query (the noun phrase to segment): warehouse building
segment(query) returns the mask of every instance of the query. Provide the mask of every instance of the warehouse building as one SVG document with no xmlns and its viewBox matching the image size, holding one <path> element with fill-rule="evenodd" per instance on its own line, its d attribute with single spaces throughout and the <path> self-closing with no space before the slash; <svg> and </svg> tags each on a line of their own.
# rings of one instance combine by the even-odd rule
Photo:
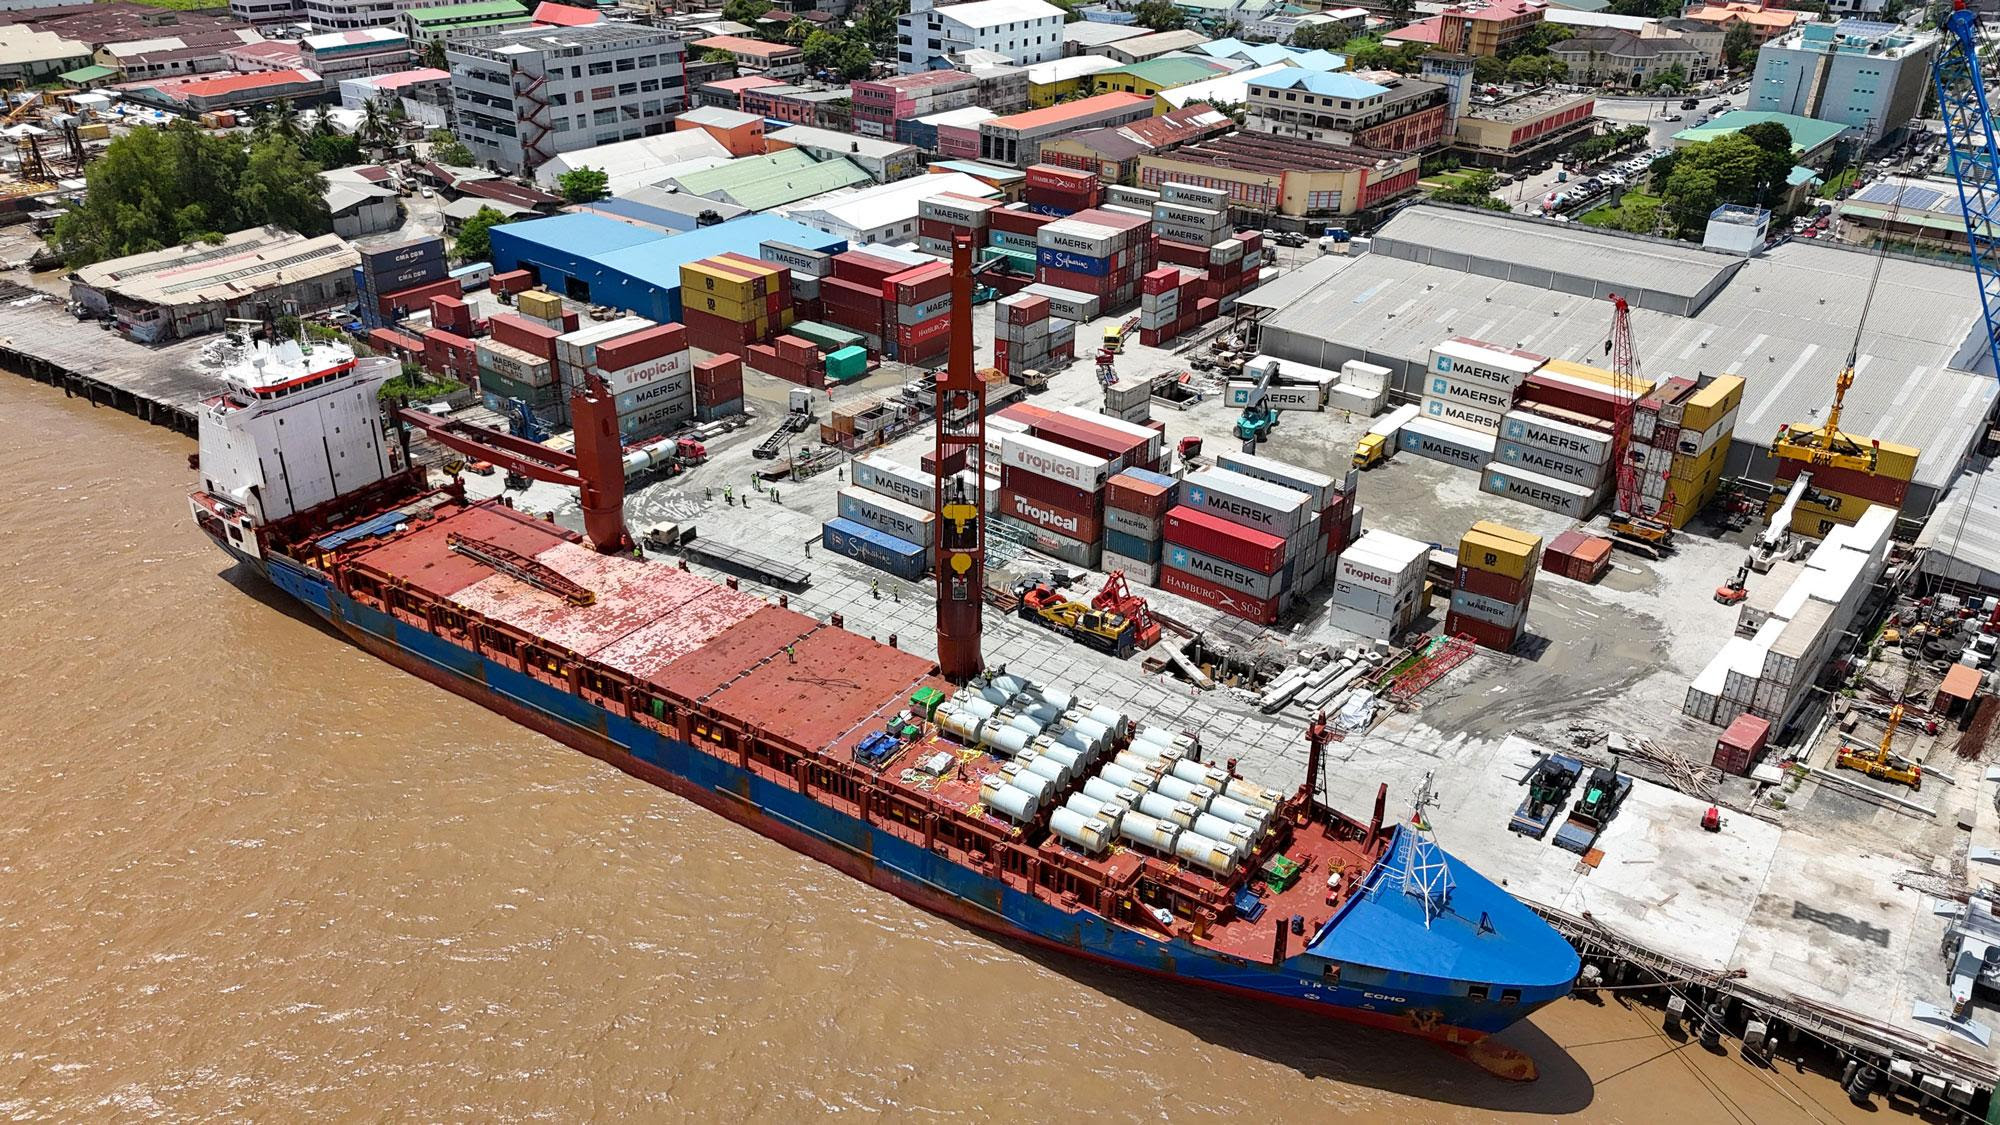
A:
<svg viewBox="0 0 2000 1125">
<path fill-rule="evenodd" d="M 119 331 L 141 342 L 159 342 L 223 330 L 226 319 L 261 319 L 260 304 L 276 309 L 289 302 L 303 314 L 351 305 L 355 295 L 353 276 L 360 263 L 359 255 L 337 234 L 308 238 L 279 227 L 263 227 L 234 233 L 213 244 L 194 244 L 100 262 L 70 273 L 71 299 L 92 313 L 114 315 Z"/>
<path fill-rule="evenodd" d="M 1002 193 L 971 176 L 959 173 L 942 173 L 811 198 L 780 210 L 785 217 L 832 235 L 855 246 L 913 241 L 917 236 L 919 202 L 946 193 L 982 198 L 998 198 Z"/>
<path fill-rule="evenodd" d="M 607 305 L 661 322 L 681 320 L 680 266 L 726 252 L 753 252 L 764 241 L 779 241 L 810 250 L 837 253 L 846 249 L 845 241 L 775 216 L 751 215 L 674 235 L 593 214 L 569 214 L 492 228 L 491 257 L 496 273 L 525 269 L 541 284 L 576 301 Z"/>
<path fill-rule="evenodd" d="M 1614 292 L 1630 301 L 1637 354 L 1648 378 L 1735 374 L 1747 382 L 1725 474 L 1769 483 L 1776 463 L 1767 453 L 1779 425 L 1823 422 L 1868 286 L 1853 284 L 1874 266 L 1867 251 L 1797 240 L 1749 258 L 1676 242 L 1506 214 L 1425 204 L 1404 209 L 1376 233 L 1367 255 L 1324 259 L 1241 298 L 1246 307 L 1267 310 L 1259 329 L 1261 350 L 1283 359 L 1337 369 L 1350 359 L 1388 367 L 1402 396 L 1414 400 L 1433 345 L 1458 335 L 1558 359 L 1602 364 Z M 1948 264 L 1890 256 L 1862 337 L 1855 383 L 1846 396 L 1842 430 L 1924 450 L 1904 511 L 1913 518 L 1927 515 L 1985 431 L 1997 395 L 1977 290 L 1970 270 Z"/>
<path fill-rule="evenodd" d="M 916 173 L 923 167 L 919 152 L 914 146 L 894 141 L 857 136 L 851 133 L 806 126 L 793 126 L 768 133 L 765 138 L 770 151 L 779 151 L 785 148 L 799 148 L 819 160 L 844 159 L 861 168 L 878 184 L 901 179 Z"/>
<path fill-rule="evenodd" d="M 1228 115 L 1202 102 L 1126 125 L 1090 130 L 1044 142 L 1041 151 L 1043 162 L 1093 172 L 1105 184 L 1136 185 L 1140 157 L 1157 152 L 1164 152 L 1233 130 L 1236 122 Z"/>
<path fill-rule="evenodd" d="M 1325 219 L 1345 217 L 1373 208 L 1415 190 L 1420 174 L 1420 156 L 1332 145 L 1312 141 L 1247 132 L 1217 136 L 1166 152 L 1151 153 L 1138 157 L 1138 186 L 1152 188 L 1171 182 L 1227 189 L 1235 211 L 1268 218 Z"/>
<path fill-rule="evenodd" d="M 1106 93 L 1067 103 L 991 119 L 980 124 L 980 160 L 1023 168 L 1039 162 L 1041 142 L 1081 130 L 1121 125 L 1154 115 L 1153 98 L 1127 93 Z"/>
</svg>

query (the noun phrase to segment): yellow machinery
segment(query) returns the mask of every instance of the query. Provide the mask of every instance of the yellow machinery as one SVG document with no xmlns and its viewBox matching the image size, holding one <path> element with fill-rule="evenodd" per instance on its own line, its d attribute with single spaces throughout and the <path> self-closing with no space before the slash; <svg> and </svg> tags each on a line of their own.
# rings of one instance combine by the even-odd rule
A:
<svg viewBox="0 0 2000 1125">
<path fill-rule="evenodd" d="M 1022 591 L 1019 613 L 1025 618 L 1091 647 L 1122 658 L 1131 654 L 1136 647 L 1137 628 L 1130 618 L 1067 599 L 1050 587 L 1038 584 Z"/>
<path fill-rule="evenodd" d="M 1387 435 L 1369 433 L 1364 435 L 1357 441 L 1352 457 L 1352 467 L 1359 469 L 1367 469 L 1386 461 L 1390 448 Z"/>
<path fill-rule="evenodd" d="M 40 91 L 33 91 L 10 110 L 4 120 L 4 124 L 10 126 L 17 124 L 36 106 L 41 102 L 44 94 Z"/>
<path fill-rule="evenodd" d="M 1918 664 L 1911 662 L 1901 693 L 1888 715 L 1885 729 L 1879 744 L 1872 748 L 1843 744 L 1837 758 L 1837 765 L 1842 768 L 1856 770 L 1876 779 L 1907 785 L 1914 790 L 1921 790 L 1922 766 L 1894 752 L 1892 743 L 1906 710 L 1905 700 L 1916 678 Z M 1920 627 L 1913 635 L 1922 631 Z"/>
</svg>

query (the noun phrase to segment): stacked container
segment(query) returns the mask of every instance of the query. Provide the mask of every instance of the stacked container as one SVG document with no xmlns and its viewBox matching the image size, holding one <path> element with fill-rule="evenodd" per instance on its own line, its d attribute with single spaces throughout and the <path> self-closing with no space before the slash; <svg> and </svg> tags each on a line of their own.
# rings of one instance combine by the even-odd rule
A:
<svg viewBox="0 0 2000 1125">
<path fill-rule="evenodd" d="M 1122 378 L 1104 388 L 1104 415 L 1136 425 L 1147 425 L 1151 420 L 1151 400 L 1156 377 Z"/>
<path fill-rule="evenodd" d="M 1259 624 L 1273 624 L 1304 581 L 1317 581 L 1326 556 L 1326 541 L 1310 494 L 1226 469 L 1209 469 L 1189 476 L 1183 483 L 1179 504 L 1168 511 L 1163 523 L 1164 555 L 1159 586 Z"/>
<path fill-rule="evenodd" d="M 441 294 L 430 299 L 431 326 L 469 338 L 473 333 L 473 321 L 470 307 L 461 297 Z"/>
<path fill-rule="evenodd" d="M 1608 570 L 1613 546 L 1610 539 L 1587 534 L 1577 529 L 1570 529 L 1559 534 L 1549 543 L 1543 554 L 1541 566 L 1545 570 L 1582 583 L 1594 583 Z"/>
<path fill-rule="evenodd" d="M 1038 230 L 1053 220 L 1051 216 L 1028 210 L 1022 205 L 992 209 L 988 214 L 988 230 L 985 247 L 979 255 L 982 264 L 998 261 L 1005 277 L 1011 277 L 1016 285 L 1032 281 L 1035 275 Z"/>
<path fill-rule="evenodd" d="M 1010 378 L 1019 378 L 1026 370 L 1050 368 L 1050 302 L 1044 297 L 1016 294 L 1000 299 L 994 306 L 994 366 Z"/>
<path fill-rule="evenodd" d="M 790 284 L 796 316 L 800 320 L 816 318 L 821 315 L 820 281 L 832 273 L 831 254 L 776 241 L 760 243 L 758 258 L 790 270 Z"/>
<path fill-rule="evenodd" d="M 1336 557 L 1359 532 L 1354 496 L 1359 473 L 1350 468 L 1342 478 L 1253 454 L 1223 453 L 1216 458 L 1217 467 L 1308 495 L 1315 518 L 1304 522 L 1288 546 L 1288 553 L 1294 560 L 1319 555 L 1321 562 Z M 1324 566 L 1309 564 L 1302 569 L 1295 568 L 1294 586 L 1300 593 L 1316 588 L 1325 576 Z M 1316 536 L 1322 544 L 1316 553 L 1303 542 L 1302 536 Z"/>
<path fill-rule="evenodd" d="M 1103 518 L 1103 485 L 1113 469 L 1110 462 L 1101 456 L 1029 434 L 1003 434 L 1000 441 L 1002 470 L 996 517 L 1002 526 L 1013 526 L 1028 534 L 1036 549 L 1074 565 L 1095 569 L 1100 561 Z"/>
<path fill-rule="evenodd" d="M 1152 206 L 1152 216 L 1155 232 L 1162 240 L 1206 248 L 1213 247 L 1232 237 L 1228 217 L 1228 194 L 1226 190 L 1167 182 L 1161 186 L 1158 200 Z M 1236 248 L 1239 261 L 1241 248 L 1240 241 Z"/>
<path fill-rule="evenodd" d="M 887 341 L 894 338 L 896 321 L 885 315 L 884 285 L 889 279 L 912 269 L 910 263 L 883 254 L 851 250 L 834 255 L 831 261 L 832 273 L 821 281 L 822 313 L 824 320 L 859 335 L 865 348 L 874 354 L 886 354 Z"/>
<path fill-rule="evenodd" d="M 1083 211 L 1044 226 L 1038 233 L 1036 282 L 1096 296 L 1104 309 L 1113 309 L 1131 304 L 1137 299 L 1139 278 L 1153 267 L 1148 219 L 1134 214 L 1095 209 Z"/>
<path fill-rule="evenodd" d="M 931 478 L 882 455 L 859 458 L 853 464 L 853 484 L 837 493 L 837 517 L 824 525 L 822 541 L 829 549 L 904 578 L 913 579 L 929 571 L 933 559 L 935 491 Z"/>
<path fill-rule="evenodd" d="M 1611 488 L 1613 475 L 1611 461 L 1612 439 L 1609 425 L 1581 424 L 1587 420 L 1565 421 L 1532 408 L 1512 410 L 1503 417 L 1493 462 L 1515 472 L 1525 471 L 1602 494 Z"/>
<path fill-rule="evenodd" d="M 744 413 L 743 398 L 742 360 L 734 354 L 725 353 L 693 365 L 693 383 L 696 417 L 703 422 Z"/>
<path fill-rule="evenodd" d="M 1002 206 L 998 201 L 946 192 L 918 202 L 918 250 L 949 261 L 952 257 L 955 237 L 961 234 L 969 236 L 975 248 L 988 245 L 990 214 Z"/>
<path fill-rule="evenodd" d="M 517 296 L 515 305 L 517 315 L 561 332 L 575 330 L 579 325 L 566 310 L 562 298 L 545 289 L 525 290 Z"/>
<path fill-rule="evenodd" d="M 1101 197 L 1099 178 L 1093 173 L 1045 164 L 1034 164 L 1025 169 L 1024 198 L 1030 210 L 1046 215 L 1059 217 L 1096 207 Z"/>
<path fill-rule="evenodd" d="M 1433 348 L 1423 382 L 1422 416 L 1491 435 L 1498 432 L 1502 418 L 1514 405 L 1517 389 L 1530 374 L 1546 363 L 1544 357 L 1463 337 L 1456 337 Z"/>
<path fill-rule="evenodd" d="M 884 304 L 886 355 L 910 365 L 928 365 L 942 362 L 949 351 L 952 274 L 951 264 L 937 262 L 900 271 L 882 281 L 881 293 Z M 887 327 L 890 320 L 895 324 L 892 331 Z"/>
<path fill-rule="evenodd" d="M 1340 371 L 1341 378 L 1335 386 L 1328 388 L 1327 404 L 1330 408 L 1347 410 L 1371 418 L 1384 408 L 1393 374 L 1388 368 L 1355 360 L 1343 362 Z"/>
<path fill-rule="evenodd" d="M 731 252 L 680 266 L 682 318 L 695 345 L 711 352 L 738 351 L 748 344 L 761 342 L 787 329 L 796 318 L 789 268 Z"/>
<path fill-rule="evenodd" d="M 1141 280 L 1139 339 L 1142 344 L 1157 346 L 1201 325 L 1200 306 L 1207 280 L 1206 273 L 1171 266 L 1163 266 L 1146 273 Z"/>
<path fill-rule="evenodd" d="M 808 388 L 818 388 L 824 385 L 825 373 L 818 347 L 805 338 L 788 334 L 775 337 L 771 345 L 751 344 L 744 349 L 745 363 L 753 369 Z"/>
<path fill-rule="evenodd" d="M 1461 538 L 1445 630 L 1448 634 L 1469 636 L 1481 645 L 1501 651 L 1511 650 L 1523 631 L 1532 595 L 1533 581 L 1542 559 L 1542 538 L 1489 521 L 1479 521 Z"/>
<path fill-rule="evenodd" d="M 1676 528 L 1684 525 L 1714 497 L 1722 476 L 1743 391 L 1743 380 L 1730 374 L 1695 381 L 1680 378 L 1668 379 L 1634 407 L 1631 455 L 1638 471 L 1637 483 L 1644 510 Z M 1823 467 L 1804 468 L 1808 463 L 1792 459 L 1779 459 L 1777 476 L 1780 483 L 1794 478 L 1799 471 L 1810 471 L 1817 502 L 1810 497 L 1795 509 L 1793 530 L 1814 536 L 1824 533 L 1818 521 L 1829 514 L 1835 523 L 1851 523 L 1872 501 L 1900 506 L 1902 483 L 1889 476 Z M 1774 514 L 1785 498 L 1776 491 L 1766 515 Z M 1860 488 L 1866 496 L 1845 492 L 1842 485 Z M 1886 483 L 1893 492 L 1880 491 Z"/>
<path fill-rule="evenodd" d="M 679 324 L 658 325 L 642 318 L 627 317 L 586 327 L 556 338 L 557 377 L 566 392 L 581 387 L 587 376 L 595 375 L 614 398 L 621 437 L 628 441 L 664 435 L 692 418 L 695 412 L 689 332 Z"/>
<path fill-rule="evenodd" d="M 1043 285 L 1038 283 L 1024 286 L 1020 292 L 1030 295 L 1045 297 L 1051 302 L 1050 309 L 1052 317 L 1078 324 L 1096 319 L 1100 314 L 1102 307 L 1101 299 L 1094 295 L 1051 285 Z"/>
<path fill-rule="evenodd" d="M 1105 546 L 1102 569 L 1124 571 L 1129 580 L 1156 586 L 1163 554 L 1163 533 L 1166 514 L 1178 501 L 1179 483 L 1175 478 L 1145 469 L 1128 469 L 1111 476 L 1106 483 L 1104 505 Z"/>
<path fill-rule="evenodd" d="M 423 367 L 432 372 L 450 377 L 469 385 L 475 384 L 478 374 L 474 342 L 463 335 L 437 328 L 430 328 L 423 332 L 424 356 Z"/>
<path fill-rule="evenodd" d="M 562 388 L 557 384 L 555 362 L 557 331 L 535 321 L 504 314 L 490 318 L 491 337 L 474 342 L 474 354 L 483 401 L 490 410 L 512 417 L 512 401 L 524 402 L 543 422 L 559 423 L 567 417 L 567 402 Z"/>
<path fill-rule="evenodd" d="M 438 295 L 458 296 L 463 289 L 455 284 L 443 285 L 449 276 L 444 243 L 441 238 L 429 238 L 392 247 L 358 251 L 360 263 L 355 270 L 354 279 L 361 322 L 368 328 L 382 327 L 391 322 L 390 313 L 400 307 L 405 314 L 426 307 L 431 297 Z"/>
<path fill-rule="evenodd" d="M 1424 580 L 1429 558 L 1429 544 L 1373 528 L 1363 533 L 1341 553 L 1334 567 L 1334 588 L 1328 608 L 1329 622 L 1352 633 L 1378 640 L 1391 640 L 1408 630 L 1424 610 Z"/>
</svg>

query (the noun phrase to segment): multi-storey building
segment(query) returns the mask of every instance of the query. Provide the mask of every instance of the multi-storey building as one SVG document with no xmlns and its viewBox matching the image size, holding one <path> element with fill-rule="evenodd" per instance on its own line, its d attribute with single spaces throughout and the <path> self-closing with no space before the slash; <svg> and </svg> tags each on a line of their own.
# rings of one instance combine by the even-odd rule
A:
<svg viewBox="0 0 2000 1125">
<path fill-rule="evenodd" d="M 519 0 L 471 0 L 467 2 L 408 9 L 401 13 L 400 26 L 413 45 L 422 48 L 440 38 L 448 42 L 474 35 L 489 34 L 530 23 L 532 19 L 527 6 Z"/>
<path fill-rule="evenodd" d="M 407 37 L 386 27 L 359 30 L 322 33 L 306 37 L 301 42 L 299 50 L 301 65 L 315 71 L 331 83 L 350 78 L 408 70 L 414 65 L 414 58 Z"/>
<path fill-rule="evenodd" d="M 1081 130 L 1119 125 L 1153 116 L 1153 98 L 1128 93 L 1107 93 L 1072 102 L 991 119 L 980 124 L 980 159 L 1017 168 L 1025 168 L 1039 161 L 1041 142 Z"/>
<path fill-rule="evenodd" d="M 1421 151 L 1438 146 L 1448 138 L 1451 124 L 1450 97 L 1445 85 L 1375 71 L 1368 77 L 1342 72 L 1331 73 L 1289 67 L 1249 80 L 1246 128 L 1260 132 L 1295 136 L 1329 143 L 1398 152 Z"/>
<path fill-rule="evenodd" d="M 530 170 L 558 153 L 665 132 L 687 99 L 681 71 L 683 43 L 669 31 L 636 25 L 602 23 L 576 27 L 533 27 L 465 39 L 448 47 L 459 136 L 482 162 L 491 161 L 516 172 Z"/>
<path fill-rule="evenodd" d="M 739 72 L 779 79 L 800 78 L 806 75 L 802 49 L 788 44 L 775 43 L 733 35 L 720 35 L 697 40 L 691 46 L 700 56 L 712 51 L 726 52 L 733 57 Z"/>
<path fill-rule="evenodd" d="M 228 7 L 230 14 L 243 22 L 260 27 L 304 21 L 305 17 L 305 6 L 303 0 L 230 0 Z"/>
<path fill-rule="evenodd" d="M 1543 0 L 1473 0 L 1446 9 L 1440 14 L 1438 46 L 1443 51 L 1478 56 L 1494 56 L 1530 35 L 1545 18 L 1547 3 Z"/>
<path fill-rule="evenodd" d="M 1349 216 L 1415 190 L 1420 176 L 1420 156 L 1326 144 L 1298 138 L 1241 132 L 1205 140 L 1170 151 L 1139 156 L 1139 186 L 1151 188 L 1169 182 L 1221 188 L 1230 192 L 1232 209 L 1245 224 L 1264 225 L 1276 217 L 1308 220 Z"/>
<path fill-rule="evenodd" d="M 854 83 L 850 89 L 854 127 L 864 137 L 895 138 L 898 123 L 976 104 L 979 80 L 965 72 L 940 70 Z"/>
<path fill-rule="evenodd" d="M 1650 87 L 1662 76 L 1676 70 L 1687 79 L 1702 76 L 1710 67 L 1710 55 L 1694 42 L 1679 37 L 1649 36 L 1617 28 L 1585 28 L 1571 38 L 1548 48 L 1550 55 L 1564 63 L 1567 80 L 1593 85 L 1606 84 L 1631 88 Z"/>
<path fill-rule="evenodd" d="M 898 73 L 911 74 L 941 67 L 952 55 L 974 50 L 993 52 L 1023 66 L 1060 58 L 1064 50 L 1064 10 L 1041 0 L 983 0 L 936 8 L 931 0 L 911 0 L 911 10 L 898 18 Z"/>
<path fill-rule="evenodd" d="M 1931 59 L 1940 42 L 1937 32 L 1912 30 L 1898 25 L 1850 19 L 1833 24 L 1809 24 L 1762 46 L 1744 108 L 1800 115 L 1850 126 L 1866 147 L 1900 136 L 1921 110 L 1928 85 Z"/>
</svg>

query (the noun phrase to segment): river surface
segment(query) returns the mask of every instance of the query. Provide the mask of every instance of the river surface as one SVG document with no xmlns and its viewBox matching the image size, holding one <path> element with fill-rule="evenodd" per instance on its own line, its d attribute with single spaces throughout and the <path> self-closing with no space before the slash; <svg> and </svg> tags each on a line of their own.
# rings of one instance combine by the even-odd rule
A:
<svg viewBox="0 0 2000 1125">
<path fill-rule="evenodd" d="M 367 656 L 299 614 L 259 580 L 236 570 L 192 528 L 184 502 L 191 440 L 0 373 L 0 524 L 10 533 L 0 572 L 0 912 L 0 1112 L 16 1119 L 798 1120 L 852 1112 L 908 1119 L 1319 1121 L 1388 1114 L 1401 1121 L 1777 1122 L 1863 1120 L 1828 1081 L 1784 1068 L 1764 1072 L 1663 1037 L 1654 1011 L 1566 1000 L 1506 1037 L 1541 1061 L 1540 1082 L 1509 1086 L 1424 1043 L 1187 991 L 1005 945 L 930 916 Z"/>
</svg>

